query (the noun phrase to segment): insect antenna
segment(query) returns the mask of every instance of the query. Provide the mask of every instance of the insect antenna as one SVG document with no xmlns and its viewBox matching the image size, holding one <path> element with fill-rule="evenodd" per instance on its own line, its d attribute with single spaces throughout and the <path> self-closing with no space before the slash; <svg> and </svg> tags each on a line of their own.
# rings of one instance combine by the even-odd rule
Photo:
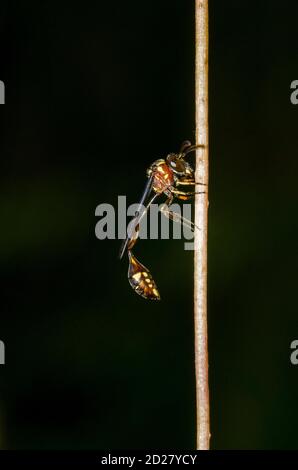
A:
<svg viewBox="0 0 298 470">
<path fill-rule="evenodd" d="M 188 147 L 186 151 L 182 152 L 179 154 L 179 158 L 183 158 L 188 154 L 194 151 L 198 148 L 205 148 L 205 145 L 197 144 L 195 144 Z"/>
</svg>

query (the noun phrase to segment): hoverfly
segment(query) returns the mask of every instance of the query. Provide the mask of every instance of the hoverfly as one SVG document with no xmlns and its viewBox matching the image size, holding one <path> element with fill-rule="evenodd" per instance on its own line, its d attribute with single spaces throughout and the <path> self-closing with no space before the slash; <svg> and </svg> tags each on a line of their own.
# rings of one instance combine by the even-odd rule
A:
<svg viewBox="0 0 298 470">
<path fill-rule="evenodd" d="M 132 251 L 133 248 L 138 238 L 140 222 L 155 199 L 164 194 L 167 198 L 160 210 L 163 214 L 171 220 L 181 223 L 194 231 L 195 225 L 193 222 L 170 210 L 169 208 L 175 198 L 184 201 L 188 200 L 196 194 L 195 188 L 196 184 L 204 184 L 195 182 L 195 177 L 194 170 L 191 166 L 185 159 L 186 155 L 194 151 L 199 147 L 205 147 L 201 145 L 193 145 L 188 141 L 183 142 L 179 154 L 171 153 L 167 155 L 166 159 L 159 159 L 153 162 L 147 170 L 147 174 L 148 180 L 135 215 L 128 227 L 126 239 L 122 243 L 119 255 L 120 260 L 127 250 L 129 260 L 128 277 L 129 282 L 134 291 L 146 299 L 153 300 L 160 300 L 160 295 L 155 282 L 149 270 L 137 260 Z"/>
</svg>

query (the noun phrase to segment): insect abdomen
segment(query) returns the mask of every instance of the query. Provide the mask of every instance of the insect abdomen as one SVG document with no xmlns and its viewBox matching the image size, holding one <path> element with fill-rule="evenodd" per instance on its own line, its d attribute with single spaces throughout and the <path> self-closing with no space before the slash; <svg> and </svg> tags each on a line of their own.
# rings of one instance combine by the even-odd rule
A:
<svg viewBox="0 0 298 470">
<path fill-rule="evenodd" d="M 132 253 L 131 251 L 128 252 L 129 260 L 128 279 L 131 286 L 136 293 L 147 299 L 152 300 L 160 300 L 160 295 L 157 288 L 156 284 L 149 270 L 138 261 Z"/>
</svg>

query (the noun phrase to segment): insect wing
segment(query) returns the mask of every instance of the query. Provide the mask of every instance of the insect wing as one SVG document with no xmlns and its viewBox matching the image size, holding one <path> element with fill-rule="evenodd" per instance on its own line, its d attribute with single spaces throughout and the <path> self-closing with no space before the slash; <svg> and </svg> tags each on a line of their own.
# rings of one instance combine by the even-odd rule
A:
<svg viewBox="0 0 298 470">
<path fill-rule="evenodd" d="M 119 258 L 121 259 L 126 249 L 131 249 L 135 243 L 138 237 L 139 229 L 139 222 L 145 211 L 144 210 L 141 214 L 141 210 L 147 197 L 151 193 L 153 177 L 151 176 L 148 180 L 145 187 L 134 218 L 129 224 L 128 227 L 126 239 L 124 239 L 121 245 L 119 254 Z"/>
</svg>

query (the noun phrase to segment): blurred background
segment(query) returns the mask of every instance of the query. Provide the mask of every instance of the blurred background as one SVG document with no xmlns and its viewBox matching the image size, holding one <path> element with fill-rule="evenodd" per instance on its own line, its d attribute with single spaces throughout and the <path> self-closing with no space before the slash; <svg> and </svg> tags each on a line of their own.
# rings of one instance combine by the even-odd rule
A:
<svg viewBox="0 0 298 470">
<path fill-rule="evenodd" d="M 151 270 L 162 295 L 162 302 L 147 302 L 133 292 L 127 281 L 127 260 L 118 262 L 119 240 L 97 240 L 94 231 L 96 223 L 95 207 L 103 202 L 117 205 L 117 195 L 127 195 L 128 204 L 137 202 L 145 183 L 145 170 L 153 160 L 178 149 L 184 139 L 194 140 L 194 2 L 180 0 L 111 2 L 3 1 L 0 7 L 0 78 L 6 84 L 6 103 L 0 114 L 1 187 L 0 210 L 1 215 L 0 248 L 1 301 L 0 338 L 6 345 L 6 365 L 0 367 L 0 448 L 9 449 L 171 448 L 188 449 L 195 448 L 195 411 L 193 322 L 193 252 L 184 251 L 184 240 L 143 240 L 136 247 L 135 254 Z M 297 279 L 297 136 L 298 108 L 290 103 L 290 83 L 298 77 L 297 19 L 298 3 L 293 0 L 210 1 L 210 134 L 209 289 L 209 334 L 212 449 L 298 449 L 298 367 L 290 363 L 290 342 L 298 338 Z"/>
</svg>

